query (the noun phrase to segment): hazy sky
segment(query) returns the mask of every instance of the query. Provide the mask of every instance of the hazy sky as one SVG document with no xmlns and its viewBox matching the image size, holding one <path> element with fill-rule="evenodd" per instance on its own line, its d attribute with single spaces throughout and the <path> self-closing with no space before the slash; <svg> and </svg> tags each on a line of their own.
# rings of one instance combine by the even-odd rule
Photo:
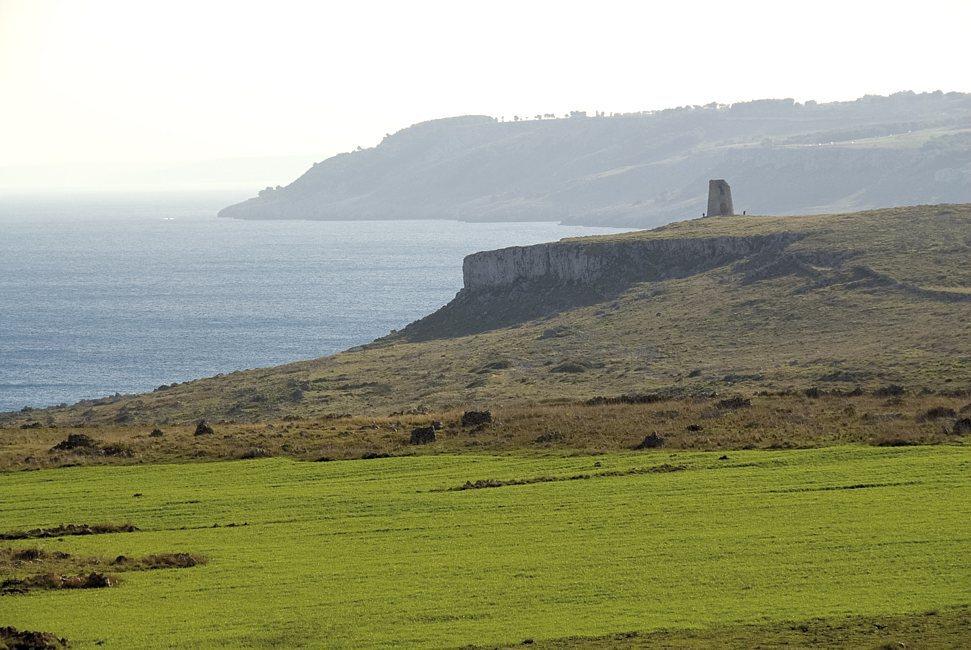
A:
<svg viewBox="0 0 971 650">
<path fill-rule="evenodd" d="M 905 90 L 971 90 L 967 45 L 971 0 L 876 1 L 858 0 L 674 2 L 555 1 L 425 2 L 420 0 L 332 2 L 216 0 L 0 0 L 0 189 L 34 188 L 57 184 L 114 187 L 120 163 L 136 170 L 188 162 L 251 156 L 256 178 L 263 163 L 277 175 L 294 175 L 310 162 L 354 147 L 374 145 L 384 134 L 429 118 L 470 113 L 506 116 L 581 110 L 627 111 L 768 97 L 833 100 Z M 148 175 L 133 184 L 152 185 L 159 176 Z M 98 163 L 79 175 L 77 163 Z M 282 183 L 291 179 L 274 177 L 266 183 Z"/>
</svg>

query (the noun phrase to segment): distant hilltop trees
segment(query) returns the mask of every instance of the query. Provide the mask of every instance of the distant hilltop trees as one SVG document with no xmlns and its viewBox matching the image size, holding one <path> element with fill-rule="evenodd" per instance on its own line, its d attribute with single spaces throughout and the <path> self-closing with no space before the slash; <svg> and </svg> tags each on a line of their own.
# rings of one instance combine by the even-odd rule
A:
<svg viewBox="0 0 971 650">
<path fill-rule="evenodd" d="M 721 110 L 736 111 L 747 114 L 757 114 L 764 111 L 774 112 L 780 108 L 800 109 L 818 107 L 819 103 L 813 99 L 800 103 L 791 98 L 762 99 L 731 103 L 712 102 L 702 105 L 686 105 L 662 109 L 631 112 L 616 112 L 594 111 L 593 117 L 627 118 L 668 114 L 689 111 Z M 831 106 L 842 104 L 857 104 L 863 102 L 881 103 L 902 98 L 917 98 L 921 96 L 961 98 L 967 96 L 963 93 L 936 91 L 918 94 L 913 91 L 902 91 L 888 96 L 866 95 L 857 100 L 846 102 L 834 102 L 824 105 Z M 591 117 L 586 110 L 573 110 L 562 115 L 562 118 Z M 533 115 L 532 120 L 558 119 L 557 115 L 552 112 Z M 514 115 L 512 121 L 523 121 L 530 118 Z M 506 118 L 498 117 L 497 122 Z"/>
</svg>

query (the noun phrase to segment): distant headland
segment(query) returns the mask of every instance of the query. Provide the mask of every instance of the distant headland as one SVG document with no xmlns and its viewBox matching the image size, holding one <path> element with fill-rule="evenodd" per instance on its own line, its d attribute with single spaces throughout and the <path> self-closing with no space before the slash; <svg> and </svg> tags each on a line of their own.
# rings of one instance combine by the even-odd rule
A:
<svg viewBox="0 0 971 650">
<path fill-rule="evenodd" d="M 929 93 L 900 92 L 889 96 L 866 96 L 855 101 L 822 103 L 782 99 L 683 107 L 635 113 L 589 115 L 577 110 L 561 118 L 548 114 L 503 121 L 487 116 L 463 116 L 423 122 L 390 135 L 375 147 L 339 154 L 316 164 L 290 185 L 263 189 L 258 196 L 223 209 L 219 216 L 246 219 L 388 220 L 393 219 L 451 219 L 469 221 L 556 221 L 585 225 L 649 227 L 706 213 L 708 179 L 730 178 L 745 194 L 735 197 L 735 212 L 784 215 L 835 212 L 913 204 L 971 202 L 971 93 Z"/>
</svg>

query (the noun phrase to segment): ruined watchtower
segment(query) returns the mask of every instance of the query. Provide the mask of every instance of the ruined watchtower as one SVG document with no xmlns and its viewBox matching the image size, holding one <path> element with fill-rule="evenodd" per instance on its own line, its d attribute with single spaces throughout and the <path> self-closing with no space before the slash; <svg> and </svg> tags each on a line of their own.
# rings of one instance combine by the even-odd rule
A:
<svg viewBox="0 0 971 650">
<path fill-rule="evenodd" d="M 708 199 L 707 216 L 734 216 L 731 188 L 725 180 L 721 179 L 709 180 L 709 192 Z"/>
</svg>

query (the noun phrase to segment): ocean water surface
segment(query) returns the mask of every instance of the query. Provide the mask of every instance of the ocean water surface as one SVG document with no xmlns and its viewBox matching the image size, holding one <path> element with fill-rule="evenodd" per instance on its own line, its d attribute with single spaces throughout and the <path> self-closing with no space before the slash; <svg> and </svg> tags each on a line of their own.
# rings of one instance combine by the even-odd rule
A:
<svg viewBox="0 0 971 650">
<path fill-rule="evenodd" d="M 445 304 L 462 286 L 461 258 L 472 252 L 616 230 L 543 223 L 477 224 L 435 221 L 378 222 L 240 221 L 215 218 L 219 202 L 133 198 L 122 201 L 0 201 L 0 411 L 152 389 L 160 384 L 327 355 L 389 333 Z"/>
</svg>

